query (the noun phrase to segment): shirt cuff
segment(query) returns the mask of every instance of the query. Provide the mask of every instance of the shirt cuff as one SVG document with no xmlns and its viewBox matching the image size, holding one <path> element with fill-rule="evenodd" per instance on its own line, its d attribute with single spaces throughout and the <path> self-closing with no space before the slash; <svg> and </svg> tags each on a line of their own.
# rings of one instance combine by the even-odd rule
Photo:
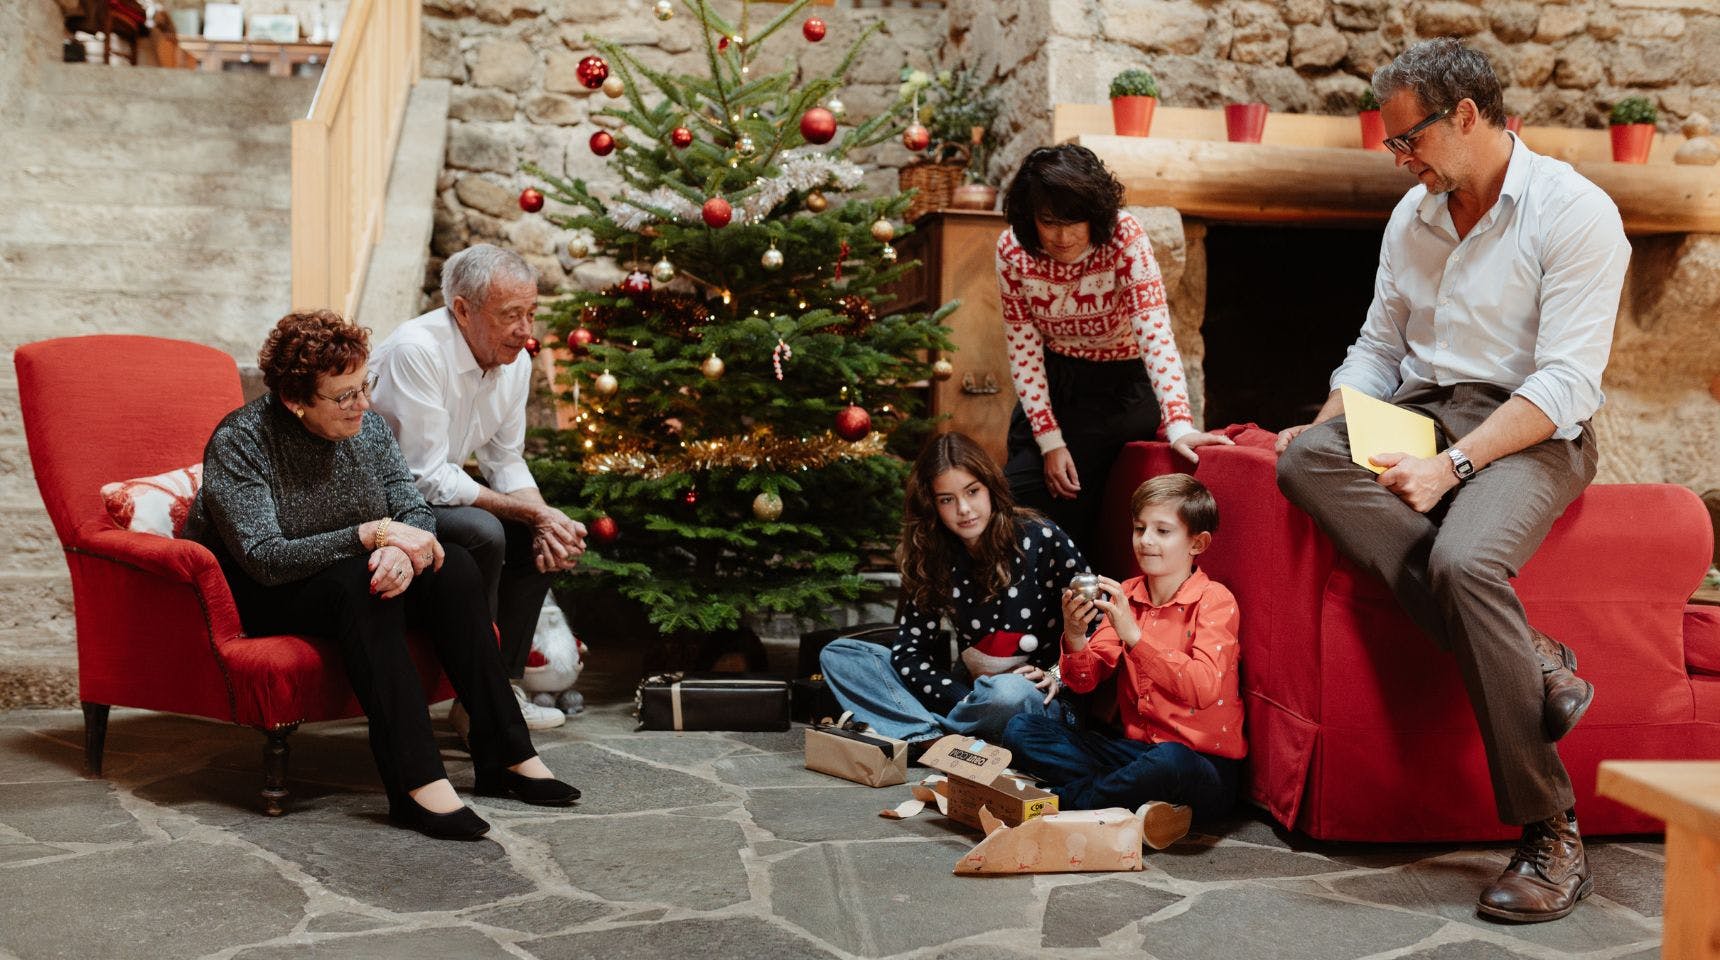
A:
<svg viewBox="0 0 1720 960">
<path fill-rule="evenodd" d="M 1173 444 L 1182 437 L 1199 432 L 1192 424 L 1186 421 L 1177 421 L 1166 425 L 1166 442 Z"/>
<path fill-rule="evenodd" d="M 450 502 L 444 505 L 453 506 L 470 506 L 476 503 L 482 486 L 463 470 L 456 468 L 452 472 L 452 489 L 450 493 Z"/>
<path fill-rule="evenodd" d="M 497 470 L 488 477 L 492 489 L 500 493 L 512 493 L 519 490 L 530 488 L 534 489 L 538 486 L 527 465 L 523 462 L 516 462 L 507 465 Z"/>
<path fill-rule="evenodd" d="M 1036 435 L 1034 439 L 1042 454 L 1047 454 L 1057 449 L 1067 446 L 1060 429 L 1055 429 L 1042 434 Z"/>
</svg>

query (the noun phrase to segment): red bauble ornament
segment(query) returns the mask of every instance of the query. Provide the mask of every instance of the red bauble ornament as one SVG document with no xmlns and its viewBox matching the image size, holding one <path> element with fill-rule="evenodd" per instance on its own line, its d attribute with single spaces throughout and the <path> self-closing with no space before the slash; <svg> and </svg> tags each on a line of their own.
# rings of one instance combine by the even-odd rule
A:
<svg viewBox="0 0 1720 960">
<path fill-rule="evenodd" d="M 697 504 L 699 499 L 699 495 L 696 488 L 689 488 L 682 496 L 682 502 L 688 506 L 693 506 Z"/>
<path fill-rule="evenodd" d="M 825 37 L 827 30 L 826 23 L 819 17 L 808 17 L 803 24 L 803 35 L 809 42 L 819 42 Z"/>
<path fill-rule="evenodd" d="M 597 543 L 604 544 L 610 543 L 617 539 L 619 535 L 618 523 L 611 516 L 602 516 L 592 521 L 588 528 L 588 532 Z"/>
<path fill-rule="evenodd" d="M 902 137 L 902 142 L 907 149 L 917 152 L 928 148 L 930 140 L 930 131 L 921 124 L 915 123 L 905 130 Z"/>
<path fill-rule="evenodd" d="M 691 145 L 693 141 L 693 134 L 688 128 L 682 127 L 676 127 L 671 133 L 671 142 L 677 148 L 685 148 Z"/>
<path fill-rule="evenodd" d="M 591 151 L 598 156 L 607 156 L 615 149 L 615 137 L 607 131 L 600 130 L 592 134 L 589 142 Z"/>
<path fill-rule="evenodd" d="M 703 204 L 702 211 L 703 220 L 711 228 L 722 228 L 730 222 L 732 215 L 732 208 L 728 201 L 720 197 L 712 197 Z"/>
<path fill-rule="evenodd" d="M 869 434 L 872 428 L 872 421 L 869 413 L 862 407 L 851 404 L 836 414 L 835 425 L 835 432 L 842 439 L 849 442 L 859 441 Z"/>
<path fill-rule="evenodd" d="M 730 44 L 730 38 L 726 35 L 719 38 L 718 47 L 719 52 L 725 52 Z"/>
<path fill-rule="evenodd" d="M 539 354 L 541 349 L 540 341 L 535 337 L 528 337 L 525 343 L 524 348 L 530 357 L 536 358 Z"/>
<path fill-rule="evenodd" d="M 807 141 L 814 144 L 823 144 L 829 142 L 835 134 L 838 124 L 833 113 L 822 107 L 814 107 L 805 112 L 800 121 L 800 131 Z"/>
<path fill-rule="evenodd" d="M 595 339 L 595 334 L 589 329 L 582 326 L 571 332 L 569 336 L 569 342 L 575 348 L 576 352 L 583 352 Z"/>
<path fill-rule="evenodd" d="M 580 83 L 588 89 L 596 90 L 602 86 L 609 74 L 609 68 L 603 59 L 594 55 L 581 59 L 576 68 L 576 75 Z"/>
<path fill-rule="evenodd" d="M 643 271 L 635 270 L 626 275 L 622 283 L 622 291 L 633 296 L 641 296 L 649 294 L 652 289 L 652 281 L 649 275 Z"/>
<path fill-rule="evenodd" d="M 542 209 L 545 201 L 544 195 L 537 189 L 529 187 L 522 191 L 519 197 L 519 205 L 524 212 L 535 213 Z"/>
</svg>

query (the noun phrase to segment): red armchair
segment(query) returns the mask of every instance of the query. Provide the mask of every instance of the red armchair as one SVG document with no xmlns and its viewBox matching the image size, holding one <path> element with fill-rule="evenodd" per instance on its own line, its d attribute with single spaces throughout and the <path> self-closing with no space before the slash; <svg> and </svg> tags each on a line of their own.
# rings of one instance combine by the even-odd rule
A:
<svg viewBox="0 0 1720 960">
<path fill-rule="evenodd" d="M 1342 559 L 1308 516 L 1288 503 L 1276 487 L 1272 432 L 1233 426 L 1234 448 L 1203 447 L 1196 475 L 1212 490 L 1220 506 L 1220 527 L 1202 568 L 1233 591 L 1241 605 L 1244 691 L 1250 752 L 1249 797 L 1284 825 L 1321 839 L 1387 841 L 1513 839 L 1518 831 L 1497 821 L 1480 737 L 1454 661 L 1408 621 L 1385 585 Z M 1691 491 L 1671 485 L 1593 485 L 1569 507 L 1515 582 L 1532 622 L 1577 651 L 1582 675 L 1598 688 L 1594 706 L 1559 748 L 1572 779 L 1585 834 L 1659 832 L 1659 822 L 1594 793 L 1600 760 L 1720 757 L 1720 616 L 1686 605 L 1711 557 L 1712 534 L 1705 508 Z M 1124 449 L 1107 486 L 1097 567 L 1115 577 L 1136 572 L 1128 545 L 1127 496 L 1143 479 L 1179 468 L 1165 444 L 1135 443 Z"/>
<path fill-rule="evenodd" d="M 236 363 L 222 351 L 195 344 L 141 336 L 101 335 L 50 340 L 20 347 L 15 354 L 22 412 L 34 474 L 68 562 L 74 591 L 80 693 L 86 724 L 86 761 L 91 773 L 100 776 L 109 706 L 118 705 L 202 716 L 257 728 L 265 734 L 263 805 L 269 816 L 284 813 L 289 734 L 304 722 L 349 718 L 361 713 L 333 644 L 305 636 L 244 636 L 230 590 L 212 554 L 199 543 L 120 530 L 107 514 L 98 490 L 106 482 L 156 474 L 201 461 L 206 441 L 220 420 L 243 401 Z M 438 700 L 450 695 L 433 660 L 419 649 L 417 659 L 424 687 Z"/>
</svg>

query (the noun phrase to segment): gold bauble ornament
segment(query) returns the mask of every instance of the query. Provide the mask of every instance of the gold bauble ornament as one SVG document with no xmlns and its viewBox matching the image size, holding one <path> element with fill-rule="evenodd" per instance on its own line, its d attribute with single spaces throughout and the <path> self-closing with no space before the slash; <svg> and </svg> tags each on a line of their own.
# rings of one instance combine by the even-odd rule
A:
<svg viewBox="0 0 1720 960">
<path fill-rule="evenodd" d="M 759 520 L 769 522 L 779 519 L 783 512 L 784 505 L 782 500 L 778 495 L 768 492 L 764 492 L 757 495 L 752 504 L 752 510 L 755 517 Z"/>
<path fill-rule="evenodd" d="M 880 243 L 888 243 L 894 238 L 895 234 L 894 226 L 888 219 L 880 218 L 872 224 L 870 228 L 871 236 Z"/>
<path fill-rule="evenodd" d="M 896 249 L 888 243 L 885 243 L 880 252 L 880 256 L 885 262 L 890 263 L 896 262 L 898 254 Z"/>
<path fill-rule="evenodd" d="M 750 158 L 756 153 L 756 147 L 754 141 L 749 135 L 742 135 L 737 142 L 736 149 L 738 155 L 744 158 Z"/>
<path fill-rule="evenodd" d="M 700 370 L 704 377 L 714 381 L 719 379 L 724 375 L 726 368 L 724 361 L 713 352 L 701 363 Z"/>
<path fill-rule="evenodd" d="M 814 213 L 819 213 L 824 211 L 828 206 L 828 200 L 820 191 L 813 191 L 807 195 L 804 202 L 806 209 Z"/>
<path fill-rule="evenodd" d="M 652 267 L 652 276 L 658 283 L 669 283 L 675 278 L 676 272 L 675 265 L 664 256 Z"/>
<path fill-rule="evenodd" d="M 654 13 L 657 19 L 661 21 L 667 21 L 673 18 L 674 14 L 674 10 L 671 0 L 657 0 L 654 6 Z"/>
<path fill-rule="evenodd" d="M 624 95 L 626 89 L 624 81 L 617 75 L 612 74 L 603 82 L 602 87 L 603 92 L 610 98 L 619 98 Z"/>
<path fill-rule="evenodd" d="M 619 390 L 619 381 L 606 369 L 603 373 L 597 376 L 594 381 L 593 388 L 598 395 L 605 397 L 613 396 Z"/>
<path fill-rule="evenodd" d="M 581 233 L 570 238 L 567 244 L 567 251 L 570 257 L 577 260 L 586 258 L 590 252 L 590 240 L 585 234 Z"/>
<path fill-rule="evenodd" d="M 935 379 L 939 381 L 947 381 L 954 375 L 954 365 L 948 360 L 940 359 L 933 364 L 932 369 L 932 373 Z"/>
<path fill-rule="evenodd" d="M 774 271 L 780 269 L 785 261 L 783 255 L 774 245 L 761 254 L 761 265 L 765 270 Z"/>
</svg>

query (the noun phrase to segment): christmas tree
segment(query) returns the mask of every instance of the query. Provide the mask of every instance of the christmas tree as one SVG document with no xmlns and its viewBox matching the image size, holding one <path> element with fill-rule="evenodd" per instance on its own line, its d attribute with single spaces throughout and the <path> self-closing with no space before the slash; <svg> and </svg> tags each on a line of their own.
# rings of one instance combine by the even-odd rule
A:
<svg viewBox="0 0 1720 960">
<path fill-rule="evenodd" d="M 838 96 L 844 77 L 872 31 L 855 38 L 829 76 L 801 78 L 792 62 L 769 73 L 766 41 L 823 42 L 828 27 L 798 1 L 754 31 L 744 1 L 738 24 L 726 21 L 701 0 L 682 0 L 704 40 L 705 75 L 677 75 L 649 68 L 616 44 L 586 36 L 596 53 L 580 61 L 579 80 L 616 98 L 589 147 L 613 165 L 626 185 L 610 197 L 528 166 L 567 212 L 545 214 L 571 234 L 571 256 L 609 256 L 630 272 L 613 289 L 572 291 L 548 307 L 547 325 L 571 356 L 561 369 L 564 402 L 574 405 L 573 429 L 559 432 L 534 466 L 546 495 L 585 520 L 591 532 L 575 590 L 613 590 L 639 603 L 663 632 L 724 630 L 742 625 L 743 617 L 777 612 L 812 618 L 862 593 L 861 558 L 895 539 L 908 457 L 930 430 L 923 416 L 925 379 L 949 371 L 932 353 L 950 347 L 940 320 L 955 304 L 933 313 L 890 313 L 884 288 L 912 266 L 896 258 L 909 196 L 853 197 L 864 172 L 848 155 L 899 135 L 912 150 L 925 146 L 908 92 L 880 115 L 850 123 Z M 655 15 L 666 22 L 677 14 L 671 0 L 657 0 Z M 521 203 L 533 210 L 544 198 L 528 190 Z"/>
</svg>

